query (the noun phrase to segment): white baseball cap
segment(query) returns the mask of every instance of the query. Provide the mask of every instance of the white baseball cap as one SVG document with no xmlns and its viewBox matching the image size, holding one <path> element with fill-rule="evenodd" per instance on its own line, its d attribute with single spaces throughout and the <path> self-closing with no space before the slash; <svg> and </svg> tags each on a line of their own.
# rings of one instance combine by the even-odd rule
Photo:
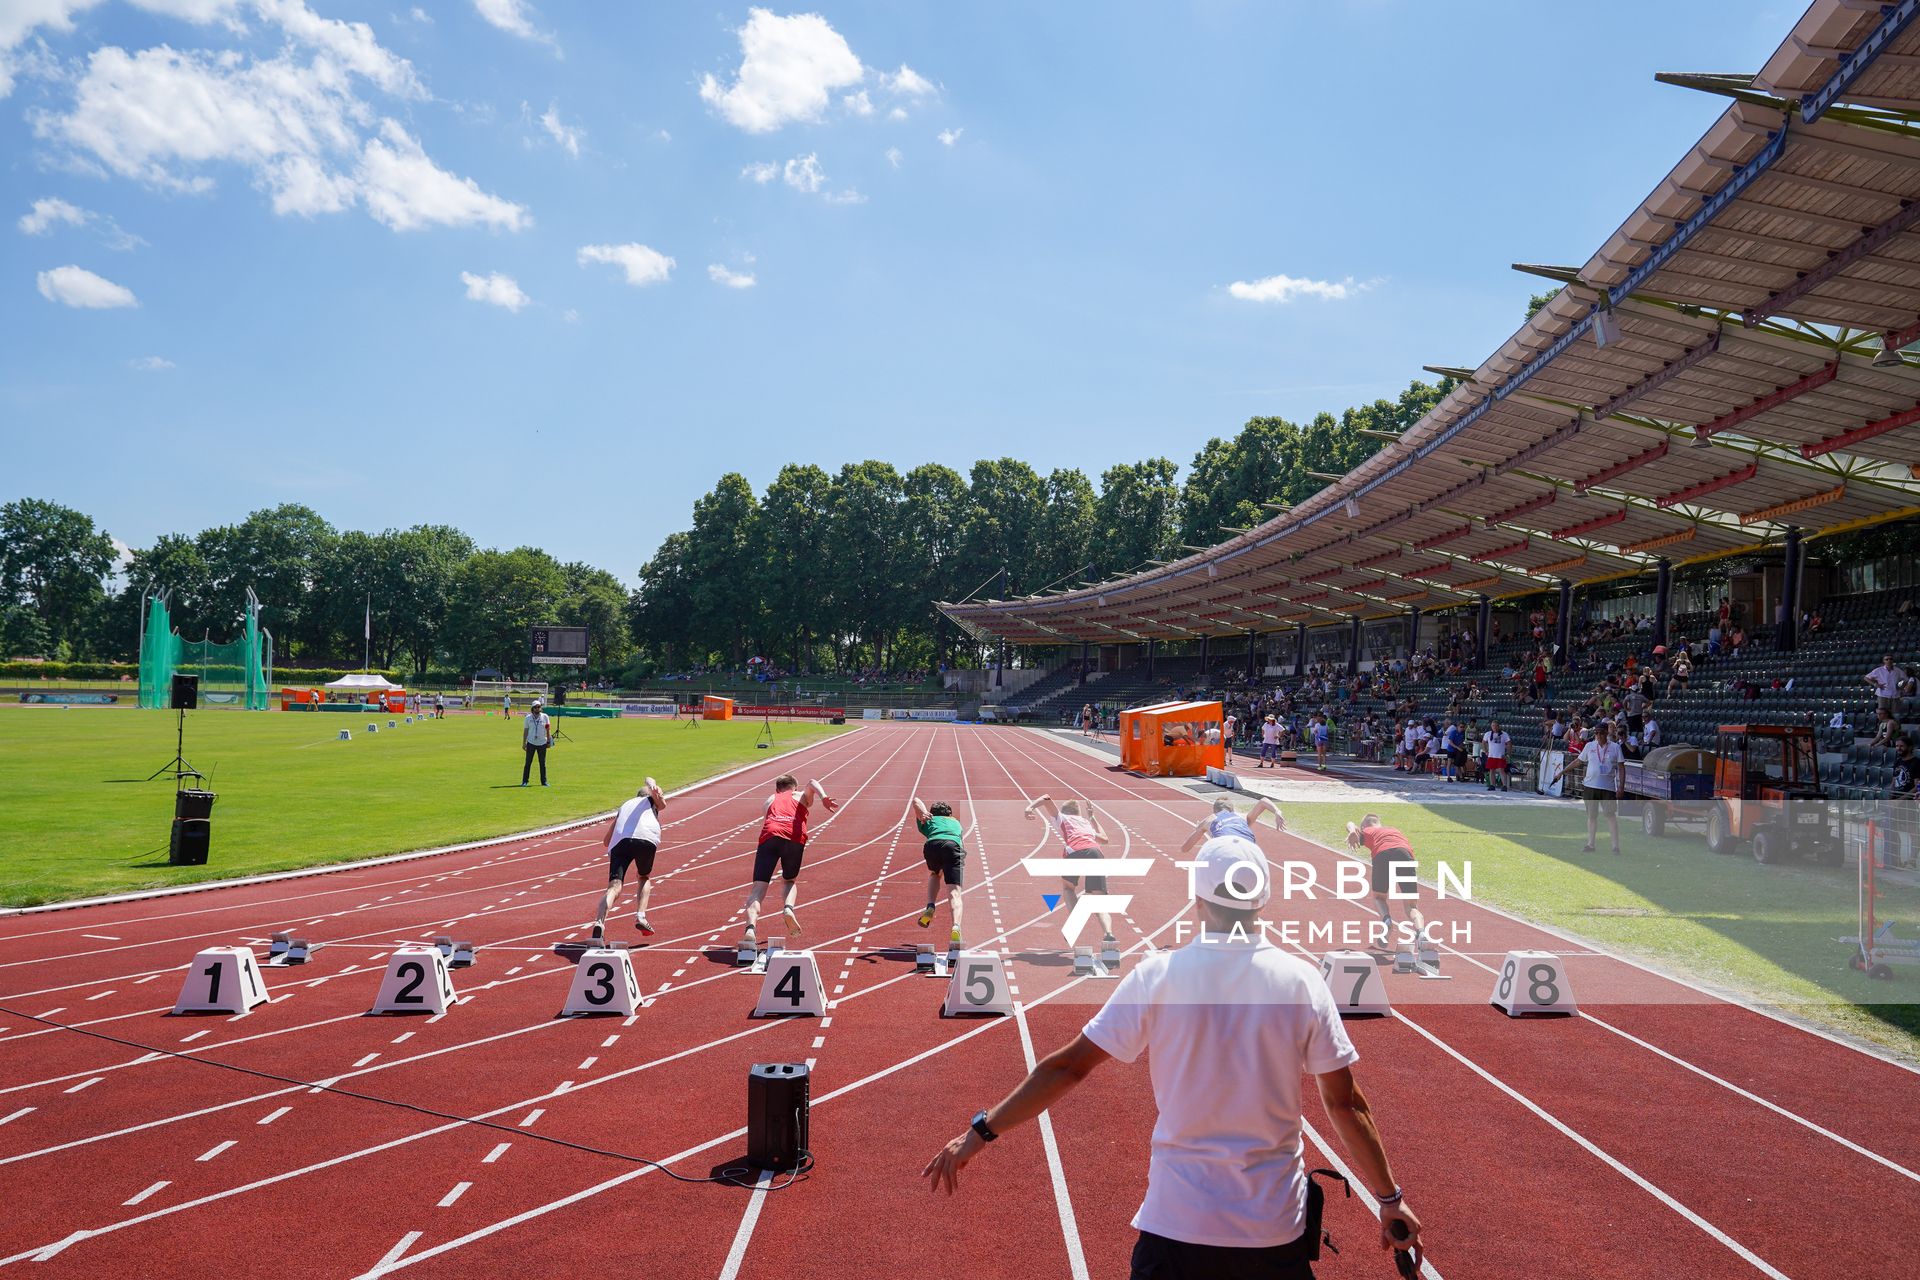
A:
<svg viewBox="0 0 1920 1280">
<path fill-rule="evenodd" d="M 1271 896 L 1272 872 L 1267 860 L 1257 844 L 1241 836 L 1223 835 L 1208 840 L 1197 853 L 1190 871 L 1192 891 L 1194 898 L 1237 909 L 1258 909 L 1267 905 Z"/>
</svg>

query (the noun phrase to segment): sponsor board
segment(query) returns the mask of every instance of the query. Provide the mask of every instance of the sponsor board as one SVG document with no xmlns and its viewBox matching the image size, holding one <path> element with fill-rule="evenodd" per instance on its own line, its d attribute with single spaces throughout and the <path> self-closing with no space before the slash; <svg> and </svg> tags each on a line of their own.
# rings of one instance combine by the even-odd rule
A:
<svg viewBox="0 0 1920 1280">
<path fill-rule="evenodd" d="M 118 701 L 118 694 L 90 693 L 24 693 L 19 695 L 19 701 L 23 703 L 54 705 L 109 705 Z"/>
</svg>

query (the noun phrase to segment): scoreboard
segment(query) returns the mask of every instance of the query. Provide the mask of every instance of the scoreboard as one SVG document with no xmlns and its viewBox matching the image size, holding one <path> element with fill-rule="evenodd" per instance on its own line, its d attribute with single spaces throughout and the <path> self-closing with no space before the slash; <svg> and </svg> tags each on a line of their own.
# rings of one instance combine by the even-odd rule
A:
<svg viewBox="0 0 1920 1280">
<path fill-rule="evenodd" d="M 584 667 L 587 663 L 590 630 L 586 627 L 550 626 L 530 628 L 530 650 L 531 662 L 536 665 L 563 665 Z"/>
</svg>

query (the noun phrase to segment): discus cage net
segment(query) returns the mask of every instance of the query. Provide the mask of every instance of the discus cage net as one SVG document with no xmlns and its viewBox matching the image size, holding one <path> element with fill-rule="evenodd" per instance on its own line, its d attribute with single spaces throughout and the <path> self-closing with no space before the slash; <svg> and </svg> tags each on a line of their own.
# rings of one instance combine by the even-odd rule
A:
<svg viewBox="0 0 1920 1280">
<path fill-rule="evenodd" d="M 233 641 L 213 642 L 209 634 L 198 640 L 182 636 L 172 625 L 169 607 L 170 589 L 154 589 L 144 593 L 140 618 L 138 706 L 163 710 L 171 707 L 171 685 L 175 673 L 199 676 L 199 699 L 203 705 L 229 705 L 251 710 L 267 710 L 273 670 L 273 636 L 260 623 L 260 602 L 251 588 L 247 589 L 243 633 Z"/>
<path fill-rule="evenodd" d="M 474 706 L 489 711 L 509 697 L 513 707 L 526 707 L 537 697 L 545 701 L 550 690 L 548 683 L 543 681 L 501 681 L 477 679 L 471 682 L 469 691 Z"/>
</svg>

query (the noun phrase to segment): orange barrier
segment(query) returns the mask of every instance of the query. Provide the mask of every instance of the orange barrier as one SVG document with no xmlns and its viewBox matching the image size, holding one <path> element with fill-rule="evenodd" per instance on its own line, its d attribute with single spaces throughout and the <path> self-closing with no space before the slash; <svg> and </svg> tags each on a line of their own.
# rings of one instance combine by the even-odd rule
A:
<svg viewBox="0 0 1920 1280">
<path fill-rule="evenodd" d="M 317 688 L 293 688 L 283 687 L 280 692 L 282 711 L 290 710 L 294 704 L 312 704 L 315 708 L 326 701 L 324 691 Z"/>
<path fill-rule="evenodd" d="M 1181 705 L 1175 702 L 1144 705 L 1120 711 L 1118 719 L 1120 756 L 1122 767 L 1133 771 L 1143 771 L 1141 716 L 1167 707 Z"/>
<path fill-rule="evenodd" d="M 1223 705 L 1216 701 L 1166 704 L 1141 710 L 1135 718 L 1139 764 L 1135 767 L 1144 775 L 1158 777 L 1204 777 L 1207 767 L 1224 768 L 1225 750 L 1222 738 Z"/>
<path fill-rule="evenodd" d="M 734 715 L 734 700 L 713 695 L 705 695 L 703 699 L 703 711 L 702 718 L 708 720 L 731 720 Z"/>
</svg>

